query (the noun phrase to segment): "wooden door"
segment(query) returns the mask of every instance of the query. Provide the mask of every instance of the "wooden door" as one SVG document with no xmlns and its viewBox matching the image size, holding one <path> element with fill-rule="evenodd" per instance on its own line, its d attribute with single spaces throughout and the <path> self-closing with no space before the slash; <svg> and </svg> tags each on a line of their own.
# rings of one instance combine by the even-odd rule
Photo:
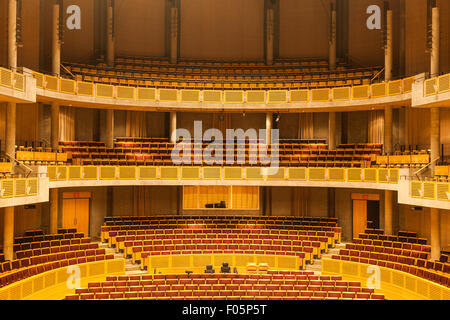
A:
<svg viewBox="0 0 450 320">
<path fill-rule="evenodd" d="M 353 200 L 353 238 L 354 238 L 358 237 L 360 233 L 364 233 L 365 230 L 367 226 L 367 200 Z"/>
<path fill-rule="evenodd" d="M 76 228 L 78 232 L 82 232 L 85 236 L 89 236 L 89 228 L 90 206 L 90 198 L 72 198 L 69 196 L 63 196 L 62 228 Z"/>
</svg>

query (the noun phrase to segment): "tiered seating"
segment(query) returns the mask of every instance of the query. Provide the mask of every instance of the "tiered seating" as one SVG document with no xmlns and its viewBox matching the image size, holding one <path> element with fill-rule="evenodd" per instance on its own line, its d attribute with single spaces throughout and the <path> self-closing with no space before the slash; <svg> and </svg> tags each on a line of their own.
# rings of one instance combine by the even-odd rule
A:
<svg viewBox="0 0 450 320">
<path fill-rule="evenodd" d="M 7 177 L 11 174 L 12 170 L 12 163 L 7 161 L 8 160 L 0 158 L 0 178 L 3 177 Z"/>
<path fill-rule="evenodd" d="M 18 242 L 14 246 L 16 259 L 9 261 L 0 261 L 0 287 L 5 286 L 31 276 L 65 266 L 108 259 L 113 259 L 115 255 L 106 255 L 105 249 L 99 248 L 98 243 L 91 243 L 89 238 L 85 238 L 82 233 L 67 232 L 77 230 L 72 230 L 62 229 L 59 234 L 49 235 L 36 235 L 23 237 L 14 239 Z"/>
<path fill-rule="evenodd" d="M 63 164 L 67 162 L 67 154 L 60 152 L 52 152 L 52 148 L 45 148 L 37 147 L 39 148 L 25 147 L 19 147 L 16 153 L 16 158 L 18 161 L 22 161 L 26 164 L 31 165 L 44 165 L 59 164 Z"/>
<path fill-rule="evenodd" d="M 397 151 L 392 155 L 381 155 L 377 156 L 376 160 L 376 164 L 381 167 L 386 167 L 409 168 L 417 168 L 426 165 L 430 162 L 430 154 L 425 150 L 420 151 L 409 151 L 401 152 Z"/>
<path fill-rule="evenodd" d="M 95 65 L 88 65 L 69 63 L 64 64 L 71 76 L 75 75 L 76 80 L 126 86 L 133 86 L 186 89 L 206 89 L 229 90 L 238 89 L 242 90 L 255 89 L 261 90 L 314 88 L 370 84 L 372 77 L 378 73 L 381 68 L 351 68 L 341 63 L 334 72 L 329 71 L 327 61 L 322 60 L 300 61 L 291 60 L 275 61 L 274 66 L 267 66 L 260 62 L 238 62 L 181 60 L 175 65 L 170 65 L 167 60 L 163 60 L 151 58 L 142 58 L 124 57 L 116 59 L 115 67 L 109 67 L 102 63 Z"/>
<path fill-rule="evenodd" d="M 427 240 L 424 238 L 419 238 L 416 236 L 410 237 L 412 236 L 396 235 L 383 235 L 384 231 L 382 230 L 378 230 L 378 233 L 373 233 L 377 231 L 373 229 L 372 230 L 368 229 L 364 232 L 366 233 L 359 234 L 359 238 L 364 239 L 380 240 L 387 241 L 405 242 L 415 244 L 427 245 Z"/>
<path fill-rule="evenodd" d="M 102 240 L 108 240 L 109 246 L 115 246 L 117 251 L 122 251 L 133 259 L 133 263 L 140 262 L 142 270 L 146 268 L 146 258 L 151 255 L 202 254 L 257 254 L 297 256 L 313 264 L 314 257 L 320 257 L 322 252 L 327 252 L 329 246 L 334 246 L 336 241 L 340 240 L 340 229 L 336 227 L 336 219 L 322 218 L 323 222 L 318 218 L 302 219 L 287 217 L 280 219 L 275 218 L 267 219 L 246 219 L 242 217 L 232 216 L 226 218 L 217 216 L 199 218 L 187 217 L 172 217 L 167 218 L 153 217 L 142 217 L 138 220 L 131 217 L 111 217 L 106 220 L 102 230 Z"/>
<path fill-rule="evenodd" d="M 158 166 L 173 165 L 172 154 L 175 144 L 169 143 L 168 139 L 158 138 L 118 138 L 115 144 L 115 148 L 107 148 L 101 143 L 96 144 L 79 142 L 60 142 L 60 150 L 68 154 L 69 159 L 72 159 L 72 164 L 81 165 L 146 166 Z M 327 150 L 327 146 L 324 140 L 312 139 L 305 140 L 299 139 L 285 139 L 280 141 L 278 152 L 281 166 L 292 167 L 368 167 L 375 159 L 375 155 L 381 153 L 381 149 L 376 145 L 365 145 L 358 148 L 343 148 L 336 150 Z M 214 156 L 222 155 L 222 164 L 213 163 L 214 158 L 202 157 L 198 158 L 197 153 L 202 155 L 210 143 L 195 143 L 181 144 L 177 148 L 180 158 L 190 159 L 190 165 L 230 165 L 265 166 L 270 165 L 260 153 L 270 155 L 273 148 L 258 141 L 224 141 L 223 148 L 215 150 Z M 227 163 L 227 145 L 234 145 L 232 152 L 234 163 Z"/>
<path fill-rule="evenodd" d="M 411 243 L 405 240 L 414 239 L 414 238 L 399 236 L 390 236 L 389 239 L 378 239 L 384 235 L 372 234 L 360 234 L 359 238 L 353 239 L 353 243 L 346 245 L 345 249 L 341 249 L 338 255 L 332 255 L 333 259 L 357 262 L 391 268 L 412 274 L 438 283 L 446 286 L 450 286 L 450 263 L 437 261 L 435 262 L 428 260 L 431 247 L 425 244 Z M 402 232 L 403 235 L 413 235 L 415 234 Z M 362 237 L 363 235 L 371 237 Z"/>
<path fill-rule="evenodd" d="M 270 299 L 285 300 L 334 300 L 347 299 L 384 300 L 384 295 L 375 293 L 373 289 L 361 287 L 361 283 L 353 281 L 342 281 L 342 276 L 317 276 L 310 272 L 270 272 L 266 274 L 193 274 L 189 276 L 185 274 L 126 276 L 108 276 L 105 282 L 88 283 L 88 288 L 76 289 L 75 294 L 66 296 L 66 300 L 91 300 L 120 299 L 141 300 L 145 299 L 196 300 L 266 300 Z"/>
</svg>

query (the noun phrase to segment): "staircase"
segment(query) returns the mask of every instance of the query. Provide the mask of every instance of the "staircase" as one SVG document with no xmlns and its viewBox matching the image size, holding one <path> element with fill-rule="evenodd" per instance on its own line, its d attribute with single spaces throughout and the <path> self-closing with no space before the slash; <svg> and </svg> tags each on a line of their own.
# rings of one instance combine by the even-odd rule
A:
<svg viewBox="0 0 450 320">
<path fill-rule="evenodd" d="M 328 253 L 324 253 L 321 255 L 321 259 L 314 259 L 313 262 L 315 263 L 306 265 L 305 270 L 308 271 L 313 271 L 315 275 L 320 275 L 321 273 L 321 263 L 323 258 L 327 258 L 331 259 L 332 254 L 333 255 L 338 255 L 340 250 L 341 249 L 345 248 L 345 243 L 337 243 L 334 248 L 330 248 L 328 249 Z"/>
<path fill-rule="evenodd" d="M 99 243 L 99 248 L 104 248 L 106 252 L 106 254 L 114 254 L 114 259 L 124 259 L 124 257 L 126 261 L 125 266 L 125 274 L 128 275 L 144 274 L 148 273 L 144 270 L 143 272 L 140 268 L 140 264 L 134 264 L 132 263 L 132 259 L 126 259 L 123 253 L 116 253 L 115 249 L 113 248 L 107 247 L 109 246 L 105 243 Z"/>
</svg>

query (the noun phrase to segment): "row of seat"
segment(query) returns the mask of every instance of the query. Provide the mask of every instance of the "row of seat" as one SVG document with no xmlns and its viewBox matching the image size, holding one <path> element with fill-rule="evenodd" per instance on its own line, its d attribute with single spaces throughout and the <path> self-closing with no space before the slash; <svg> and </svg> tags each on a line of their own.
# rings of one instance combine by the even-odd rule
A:
<svg viewBox="0 0 450 320">
<path fill-rule="evenodd" d="M 391 235 L 376 234 L 372 234 L 360 233 L 358 237 L 358 238 L 363 239 L 380 240 L 384 241 L 403 242 L 414 244 L 418 244 L 425 245 L 427 244 L 427 239 L 423 238 L 411 237 L 407 237 Z"/>
<path fill-rule="evenodd" d="M 173 223 L 173 221 L 184 224 L 188 223 L 203 224 L 210 222 L 223 224 L 228 222 L 236 224 L 240 222 L 248 224 L 255 222 L 263 222 L 275 224 L 286 221 L 291 221 L 300 224 L 307 222 L 334 222 L 337 224 L 338 220 L 337 218 L 329 217 L 310 217 L 306 216 L 302 217 L 288 216 L 256 216 L 234 215 L 198 215 L 190 214 L 181 216 L 175 215 L 165 215 L 143 216 L 117 216 L 105 217 L 104 220 L 105 224 L 112 222 L 123 221 L 128 221 L 129 224 L 139 224 L 143 221 L 153 221 L 158 224 L 166 224 Z"/>
<path fill-rule="evenodd" d="M 79 257 L 69 259 L 61 255 L 59 260 L 58 255 L 54 261 L 54 256 L 49 256 L 52 260 L 47 259 L 47 261 L 36 265 L 26 264 L 27 259 L 20 260 L 22 264 L 17 268 L 13 268 L 7 261 L 7 264 L 1 264 L 2 268 L 6 267 L 8 270 L 3 269 L 3 271 L 0 275 L 0 287 L 3 287 L 13 283 L 35 275 L 63 267 L 85 263 L 105 260 L 114 259 L 114 255 L 94 255 L 88 256 L 84 255 L 85 251 L 78 251 L 80 255 Z M 45 259 L 40 260 L 45 261 Z"/>
<path fill-rule="evenodd" d="M 23 244 L 27 243 L 44 241 L 61 240 L 66 239 L 83 238 L 84 234 L 83 233 L 79 233 L 75 231 L 76 232 L 64 233 L 53 234 L 43 235 L 30 236 L 18 237 L 14 238 L 14 244 Z"/>
<path fill-rule="evenodd" d="M 150 299 L 182 297 L 186 299 L 193 297 L 197 298 L 206 297 L 210 299 L 216 297 L 220 299 L 237 299 L 249 297 L 253 298 L 262 297 L 266 299 L 275 298 L 285 299 L 289 298 L 302 299 L 311 299 L 315 298 L 322 299 L 330 298 L 337 299 L 384 299 L 383 295 L 375 293 L 374 289 L 361 287 L 361 283 L 356 281 L 342 281 L 342 276 L 317 276 L 309 272 L 294 271 L 293 274 L 269 271 L 269 273 L 260 275 L 256 274 L 182 274 L 131 276 L 108 276 L 104 282 L 97 282 L 89 283 L 87 288 L 76 289 L 75 294 L 66 296 L 66 300 L 105 299 Z"/>
<path fill-rule="evenodd" d="M 367 264 L 376 265 L 401 271 L 438 283 L 439 284 L 450 287 L 450 277 L 446 271 L 446 273 L 435 270 L 431 268 L 425 268 L 426 264 L 424 260 L 418 259 L 420 265 L 412 265 L 408 264 L 397 261 L 388 261 L 379 259 L 379 254 L 375 253 L 370 253 L 369 258 L 365 257 L 361 257 L 340 255 L 333 255 L 332 259 L 357 262 Z M 425 265 L 420 266 L 421 263 L 425 263 Z M 396 260 L 393 256 L 392 260 Z"/>
<path fill-rule="evenodd" d="M 422 252 L 426 253 L 430 253 L 431 251 L 431 245 L 414 244 L 406 242 L 391 241 L 383 240 L 361 239 L 356 238 L 354 239 L 353 240 L 353 244 L 358 245 L 374 246 L 388 248 L 392 248 L 408 250 L 413 250 Z"/>
<path fill-rule="evenodd" d="M 83 244 L 79 243 L 78 244 L 62 245 L 57 245 L 49 247 L 44 247 L 41 249 L 36 249 L 20 251 L 16 252 L 16 258 L 19 259 L 32 257 L 36 256 L 52 254 L 69 251 L 73 251 L 93 249 L 98 249 L 98 243 L 90 243 L 90 239 L 89 241 Z"/>
</svg>

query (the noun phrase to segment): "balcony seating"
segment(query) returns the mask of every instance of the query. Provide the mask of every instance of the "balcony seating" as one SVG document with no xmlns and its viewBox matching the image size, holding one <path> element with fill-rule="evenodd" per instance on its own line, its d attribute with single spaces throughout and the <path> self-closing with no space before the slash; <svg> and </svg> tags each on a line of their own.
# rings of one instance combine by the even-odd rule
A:
<svg viewBox="0 0 450 320">
<path fill-rule="evenodd" d="M 235 90 L 259 89 L 260 90 L 314 88 L 355 85 L 370 84 L 371 79 L 381 68 L 371 68 L 355 69 L 340 63 L 334 71 L 328 71 L 327 61 L 322 60 L 300 61 L 291 60 L 275 61 L 274 65 L 269 67 L 259 62 L 204 61 L 182 60 L 175 65 L 171 65 L 158 59 L 147 58 L 117 57 L 114 68 L 109 67 L 102 63 L 95 65 L 86 65 L 74 63 L 64 63 L 66 69 L 70 72 L 70 76 L 75 75 L 75 80 L 125 86 L 157 87 L 162 88 Z"/>
<path fill-rule="evenodd" d="M 136 166 L 173 166 L 172 153 L 175 145 L 163 139 L 142 138 L 138 140 L 131 138 L 119 138 L 116 142 L 114 148 L 106 148 L 104 144 L 96 144 L 81 142 L 60 142 L 60 151 L 67 154 L 73 165 Z M 376 155 L 382 153 L 379 145 L 370 144 L 358 145 L 352 145 L 353 148 L 343 148 L 335 150 L 328 150 L 324 140 L 316 139 L 303 140 L 298 139 L 282 139 L 279 144 L 278 155 L 280 166 L 289 167 L 349 167 L 362 168 L 370 166 L 375 160 Z M 266 145 L 258 142 L 238 141 L 234 142 L 233 155 L 234 163 L 226 163 L 227 150 L 225 146 L 221 150 L 216 148 L 215 152 L 222 154 L 222 163 L 214 163 L 209 159 L 204 157 L 197 163 L 196 150 L 203 155 L 208 143 L 184 145 L 188 148 L 180 152 L 180 157 L 190 159 L 190 165 L 198 165 L 207 166 L 211 165 L 258 166 L 268 166 L 267 162 L 261 157 L 261 152 L 270 154 L 272 149 Z"/>
<path fill-rule="evenodd" d="M 383 300 L 384 296 L 377 293 L 372 289 L 361 287 L 361 282 L 351 281 L 342 281 L 342 276 L 315 276 L 313 272 L 293 271 L 273 271 L 269 270 L 267 274 L 234 274 L 230 273 L 224 274 L 219 273 L 209 274 L 187 274 L 108 276 L 104 282 L 90 282 L 86 288 L 76 289 L 75 294 L 66 296 L 66 300 L 92 300 L 115 299 L 130 299 L 135 300 L 150 299 L 211 300 L 266 300 L 270 299 L 285 300 L 317 300 L 360 299 Z"/>
</svg>

